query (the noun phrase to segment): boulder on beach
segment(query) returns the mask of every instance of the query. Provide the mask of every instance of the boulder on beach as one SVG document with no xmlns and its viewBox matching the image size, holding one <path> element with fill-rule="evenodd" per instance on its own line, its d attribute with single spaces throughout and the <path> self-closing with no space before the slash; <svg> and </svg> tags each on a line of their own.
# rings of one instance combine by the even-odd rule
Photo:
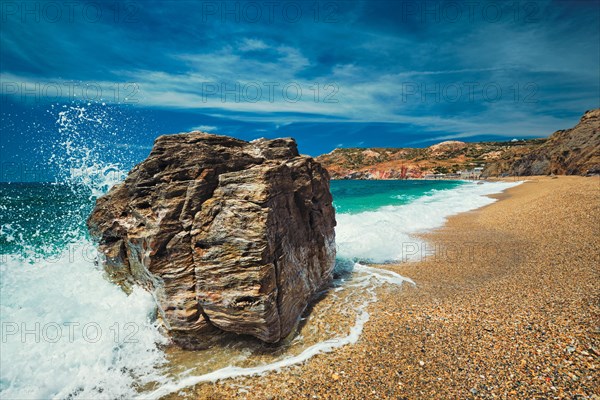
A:
<svg viewBox="0 0 600 400">
<path fill-rule="evenodd" d="M 327 170 L 310 157 L 299 155 L 294 139 L 256 140 L 251 142 L 199 132 L 160 136 L 147 159 L 132 169 L 124 182 L 115 186 L 99 200 L 88 221 L 89 232 L 98 242 L 102 263 L 111 280 L 130 290 L 133 285 L 142 285 L 154 294 L 162 324 L 177 344 L 185 348 L 204 348 L 223 331 L 250 335 L 272 344 L 290 335 L 307 304 L 330 283 L 335 260 L 335 217 Z"/>
</svg>

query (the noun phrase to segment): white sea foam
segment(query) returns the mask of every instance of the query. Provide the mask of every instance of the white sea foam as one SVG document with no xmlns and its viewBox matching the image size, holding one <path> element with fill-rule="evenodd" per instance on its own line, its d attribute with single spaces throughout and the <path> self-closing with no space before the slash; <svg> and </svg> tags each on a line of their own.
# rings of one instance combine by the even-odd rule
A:
<svg viewBox="0 0 600 400">
<path fill-rule="evenodd" d="M 163 396 L 203 382 L 214 382 L 220 380 L 244 376 L 260 375 L 272 371 L 277 371 L 283 368 L 302 363 L 317 354 L 330 352 L 340 347 L 350 344 L 356 343 L 362 332 L 363 328 L 369 317 L 366 307 L 366 302 L 361 309 L 354 326 L 351 327 L 348 335 L 325 340 L 309 347 L 296 356 L 288 357 L 278 361 L 271 363 L 254 367 L 242 368 L 244 367 L 229 366 L 203 375 L 195 376 L 189 376 L 178 380 L 165 383 L 158 389 L 151 393 L 146 393 L 139 396 L 142 399 L 158 399 Z"/>
<path fill-rule="evenodd" d="M 155 307 L 151 294 L 138 288 L 128 297 L 119 288 L 108 282 L 94 265 L 89 243 L 82 241 L 77 249 L 69 249 L 56 260 L 37 259 L 26 261 L 10 256 L 0 268 L 2 287 L 0 303 L 2 319 L 2 396 L 8 398 L 91 398 L 157 398 L 195 384 L 242 376 L 259 375 L 304 362 L 317 354 L 330 352 L 340 347 L 356 343 L 369 319 L 368 306 L 377 300 L 376 289 L 384 284 L 399 285 L 405 282 L 414 284 L 411 280 L 387 270 L 370 267 L 359 263 L 344 263 L 353 275 L 338 290 L 362 294 L 364 300 L 355 307 L 355 322 L 345 333 L 311 345 L 298 354 L 284 356 L 270 363 L 248 367 L 230 365 L 205 374 L 193 375 L 188 372 L 169 376 L 160 370 L 166 358 L 157 346 L 166 340 L 151 321 Z M 487 183 L 483 185 L 468 184 L 451 190 L 435 191 L 404 206 L 388 207 L 353 215 L 339 214 L 337 234 L 341 257 L 369 255 L 366 259 L 397 259 L 398 241 L 414 241 L 410 235 L 442 225 L 447 216 L 479 207 L 494 201 L 484 195 L 499 192 L 515 184 Z M 347 238 L 362 233 L 355 239 L 371 237 L 364 248 L 352 249 Z M 151 382 L 155 390 L 138 392 L 135 388 Z M 96 341 L 98 326 L 102 332 Z"/>
<path fill-rule="evenodd" d="M 317 354 L 330 352 L 340 347 L 357 342 L 369 317 L 368 306 L 377 300 L 375 289 L 384 284 L 398 285 L 411 280 L 389 271 L 358 264 L 349 267 L 354 275 L 339 288 L 348 292 L 361 293 L 363 300 L 357 305 L 354 325 L 349 327 L 346 335 L 337 336 L 315 343 L 296 355 L 286 356 L 270 363 L 245 368 L 232 365 L 199 376 L 189 376 L 188 372 L 169 377 L 161 368 L 166 362 L 164 353 L 156 346 L 167 342 L 152 322 L 155 306 L 151 294 L 138 288 L 128 297 L 122 290 L 105 279 L 102 272 L 93 264 L 94 253 L 92 244 L 85 241 L 68 247 L 64 254 L 51 259 L 35 258 L 27 260 L 10 256 L 0 265 L 0 311 L 2 327 L 1 358 L 2 380 L 0 384 L 2 398 L 36 399 L 43 398 L 157 398 L 195 384 L 243 376 L 259 375 L 304 362 Z M 150 392 L 139 392 L 134 388 L 149 383 L 158 388 Z"/>
<path fill-rule="evenodd" d="M 65 398 L 131 398 L 137 393 L 131 384 L 141 384 L 158 379 L 157 367 L 163 363 L 164 355 L 157 348 L 157 344 L 165 341 L 151 321 L 155 307 L 151 294 L 138 288 L 129 297 L 118 287 L 107 281 L 91 260 L 93 253 L 89 251 L 89 243 L 82 242 L 52 259 L 35 259 L 24 260 L 20 257 L 7 256 L 0 265 L 0 312 L 2 328 L 0 367 L 2 371 L 0 390 L 2 398 L 34 399 Z"/>
<path fill-rule="evenodd" d="M 387 283 L 391 284 L 400 285 L 405 282 L 407 282 L 413 285 L 416 285 L 414 281 L 409 278 L 404 277 L 398 274 L 388 270 L 377 268 L 367 266 L 359 263 L 354 263 L 354 270 L 365 273 L 367 277 L 373 277 L 382 283 Z"/>
<path fill-rule="evenodd" d="M 65 241 L 63 253 L 55 254 L 30 244 L 20 231 L 18 221 L 0 226 L 0 233 L 8 243 L 22 241 L 23 251 L 18 254 L 4 254 L 0 256 L 0 371 L 0 397 L 26 399 L 70 398 L 133 398 L 138 392 L 134 387 L 162 380 L 159 369 L 166 359 L 158 345 L 167 342 L 154 323 L 155 304 L 151 294 L 137 287 L 129 296 L 117 286 L 109 282 L 94 262 L 96 249 L 81 230 L 82 210 L 88 209 L 86 204 L 74 204 L 60 212 L 71 217 L 65 219 L 66 226 L 40 226 L 37 232 L 54 238 L 59 247 Z M 125 176 L 121 166 L 106 160 L 108 153 L 94 137 L 87 137 L 90 131 L 113 129 L 102 119 L 109 116 L 104 109 L 89 110 L 83 107 L 65 107 L 57 115 L 59 139 L 50 149 L 49 162 L 59 168 L 59 182 L 69 184 L 75 190 L 85 189 L 91 200 L 105 193 Z M 70 235 L 56 234 L 64 228 Z M 57 206 L 50 201 L 48 207 Z"/>
<path fill-rule="evenodd" d="M 482 184 L 468 183 L 451 189 L 441 190 L 432 190 L 429 195 L 421 197 L 407 204 L 398 206 L 385 206 L 373 211 L 369 211 L 353 214 L 337 214 L 336 240 L 339 257 L 376 263 L 413 260 L 417 258 L 423 242 L 413 236 L 442 226 L 449 216 L 468 211 L 493 203 L 495 200 L 487 195 L 501 192 L 506 189 L 517 185 L 522 182 L 486 182 Z"/>
</svg>

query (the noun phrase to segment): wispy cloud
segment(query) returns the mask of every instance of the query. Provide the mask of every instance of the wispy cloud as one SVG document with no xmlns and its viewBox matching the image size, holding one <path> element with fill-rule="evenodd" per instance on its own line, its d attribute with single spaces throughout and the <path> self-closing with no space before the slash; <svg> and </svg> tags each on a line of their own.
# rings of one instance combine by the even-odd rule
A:
<svg viewBox="0 0 600 400">
<path fill-rule="evenodd" d="M 246 52 L 246 51 L 250 51 L 263 50 L 268 48 L 269 46 L 263 41 L 259 39 L 245 38 L 242 42 L 239 47 L 240 50 Z"/>
<path fill-rule="evenodd" d="M 193 131 L 210 132 L 214 132 L 218 130 L 218 127 L 214 126 L 204 125 L 201 125 L 193 127 L 189 130 Z"/>
<path fill-rule="evenodd" d="M 3 97 L 21 98 L 24 90 L 11 84 L 37 85 L 40 97 L 45 97 L 42 84 L 77 81 L 81 86 L 101 88 L 103 101 L 131 104 L 155 109 L 186 110 L 215 118 L 252 123 L 268 123 L 278 129 L 296 124 L 313 124 L 326 131 L 334 124 L 394 124 L 432 133 L 422 140 L 477 137 L 483 135 L 538 136 L 571 124 L 580 112 L 598 105 L 599 81 L 598 16 L 589 10 L 570 8 L 561 3 L 548 5 L 535 23 L 504 19 L 498 22 L 461 20 L 430 23 L 402 18 L 401 9 L 392 4 L 360 2 L 354 4 L 344 4 L 336 23 L 317 23 L 312 19 L 296 24 L 222 23 L 215 21 L 193 25 L 198 16 L 193 7 L 159 12 L 148 6 L 143 15 L 153 28 L 145 30 L 134 24 L 114 26 L 107 21 L 94 25 L 37 24 L 29 27 L 11 23 L 2 36 L 1 92 Z M 204 126 L 187 125 L 205 131 L 217 131 L 210 118 Z M 73 39 L 73 32 L 80 32 L 85 41 Z M 43 55 L 51 51 L 62 63 Z M 338 136 L 330 145 L 349 141 Z M 38 49 L 32 37 L 42 38 Z M 180 14 L 182 21 L 165 18 Z M 149 56 L 147 48 L 155 49 Z"/>
</svg>

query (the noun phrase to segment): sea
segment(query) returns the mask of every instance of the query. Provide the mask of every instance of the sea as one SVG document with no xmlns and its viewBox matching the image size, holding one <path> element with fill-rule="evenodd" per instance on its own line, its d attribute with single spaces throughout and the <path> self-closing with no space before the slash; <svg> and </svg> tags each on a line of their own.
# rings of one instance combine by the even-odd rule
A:
<svg viewBox="0 0 600 400">
<path fill-rule="evenodd" d="M 337 259 L 333 283 L 304 314 L 293 333 L 280 344 L 268 345 L 247 337 L 227 337 L 215 348 L 199 351 L 185 351 L 172 347 L 156 322 L 156 309 L 152 294 L 138 287 L 129 295 L 107 280 L 97 260 L 96 249 L 87 232 L 85 222 L 97 199 L 125 177 L 127 172 L 117 163 L 102 160 L 105 153 L 89 148 L 77 148 L 72 135 L 82 135 L 73 122 L 83 114 L 69 109 L 57 119 L 61 133 L 61 156 L 55 150 L 51 160 L 62 169 L 61 178 L 51 183 L 0 182 L 0 399 L 156 399 L 198 383 L 249 375 L 258 375 L 301 363 L 316 355 L 356 343 L 369 319 L 369 313 L 377 304 L 377 294 L 380 289 L 402 290 L 402 286 L 420 284 L 385 269 L 385 264 L 418 261 L 424 243 L 420 235 L 442 226 L 449 216 L 491 204 L 496 200 L 488 196 L 514 186 L 519 182 L 483 182 L 410 180 L 396 181 L 332 181 L 331 186 L 336 212 Z M 236 387 L 241 395 L 250 388 Z"/>
</svg>

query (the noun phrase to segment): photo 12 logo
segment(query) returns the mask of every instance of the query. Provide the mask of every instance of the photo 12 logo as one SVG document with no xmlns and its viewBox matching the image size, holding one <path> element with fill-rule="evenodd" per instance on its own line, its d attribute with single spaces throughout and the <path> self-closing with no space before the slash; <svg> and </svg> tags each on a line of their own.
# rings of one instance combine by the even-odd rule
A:
<svg viewBox="0 0 600 400">
<path fill-rule="evenodd" d="M 92 263 L 97 263 L 103 255 L 99 253 L 96 247 L 93 243 L 86 243 L 82 245 L 75 243 L 71 243 L 66 246 L 66 250 L 59 253 L 42 253 L 40 252 L 33 254 L 28 253 L 26 248 L 23 248 L 21 256 L 27 257 L 36 264 L 42 260 L 46 263 L 60 263 L 64 264 L 69 263 L 73 264 L 78 262 L 80 259 Z M 9 255 L 4 253 L 0 255 L 0 264 L 8 263 Z M 0 226 L 0 233 L 5 232 L 11 232 L 12 230 L 9 225 Z"/>
<path fill-rule="evenodd" d="M 253 81 L 244 83 L 234 82 L 202 82 L 201 87 L 201 94 L 202 102 L 206 103 L 212 100 L 224 103 L 230 102 L 235 103 L 249 103 L 266 102 L 273 103 L 277 101 L 283 101 L 289 103 L 296 103 L 302 101 L 308 101 L 318 103 L 339 103 L 337 96 L 339 91 L 339 86 L 335 83 L 317 83 L 303 84 L 296 82 L 263 82 Z"/>
<path fill-rule="evenodd" d="M 141 3 L 129 1 L 103 1 L 93 2 L 71 1 L 1 1 L 0 6 L 0 19 L 1 23 L 14 22 L 25 24 L 37 23 L 139 23 L 138 16 L 141 9 Z"/>
<path fill-rule="evenodd" d="M 199 7 L 201 17 L 199 22 L 206 23 L 216 22 L 223 23 L 259 23 L 263 24 L 286 23 L 297 23 L 303 21 L 311 21 L 317 23 L 335 23 L 339 22 L 341 6 L 339 2 L 329 1 L 235 1 L 204 1 L 197 3 L 190 3 L 190 7 Z"/>
<path fill-rule="evenodd" d="M 403 262 L 412 261 L 422 261 L 451 263 L 480 262 L 489 262 L 501 258 L 510 260 L 515 263 L 526 262 L 530 244 L 523 242 L 517 242 L 511 243 L 508 251 L 505 249 L 499 249 L 494 243 L 480 242 L 455 242 L 447 241 L 434 244 L 415 242 L 403 242 L 400 246 Z"/>
<path fill-rule="evenodd" d="M 408 82 L 402 82 L 401 87 L 401 103 L 424 103 L 429 104 L 465 102 L 470 103 L 480 102 L 493 103 L 501 101 L 508 101 L 516 103 L 538 103 L 537 95 L 539 91 L 538 85 L 534 82 L 519 83 L 519 82 L 510 83 L 488 82 L 460 82 L 438 83 Z"/>
<path fill-rule="evenodd" d="M 533 23 L 539 21 L 543 7 L 535 1 L 511 1 L 507 0 L 495 1 L 450 1 L 428 0 L 403 0 L 399 3 L 400 11 L 400 18 L 402 22 L 418 22 L 426 24 L 439 23 L 490 23 L 511 22 Z"/>
<path fill-rule="evenodd" d="M 135 104 L 139 102 L 140 86 L 134 82 L 115 83 L 95 82 L 58 81 L 48 82 L 33 82 L 3 81 L 0 85 L 0 91 L 3 103 L 12 98 L 27 103 L 70 101 L 98 102 L 103 101 L 121 104 Z"/>
<path fill-rule="evenodd" d="M 42 182 L 49 181 L 53 175 L 53 171 L 47 166 L 18 162 L 5 161 L 0 163 L 0 182 Z"/>
<path fill-rule="evenodd" d="M 140 330 L 140 326 L 136 323 L 130 322 L 123 323 L 115 322 L 109 326 L 103 325 L 96 322 L 47 322 L 43 323 L 39 322 L 23 322 L 19 323 L 15 322 L 3 321 L 1 324 L 1 337 L 2 343 L 9 343 L 13 341 L 18 341 L 22 343 L 52 343 L 65 342 L 72 343 L 82 341 L 93 344 L 102 341 L 111 340 L 118 344 L 127 343 L 138 343 L 136 336 Z"/>
</svg>

